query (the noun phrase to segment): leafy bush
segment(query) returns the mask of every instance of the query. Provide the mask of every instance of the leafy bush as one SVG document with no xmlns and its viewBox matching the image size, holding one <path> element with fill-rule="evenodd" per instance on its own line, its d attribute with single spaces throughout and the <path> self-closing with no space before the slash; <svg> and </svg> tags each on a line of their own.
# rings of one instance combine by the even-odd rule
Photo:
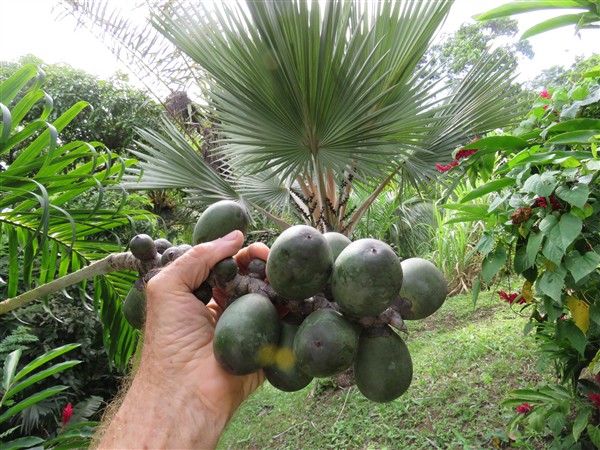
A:
<svg viewBox="0 0 600 450">
<path fill-rule="evenodd" d="M 514 293 L 498 292 L 501 298 L 522 310 L 531 312 L 526 331 L 533 332 L 540 343 L 539 355 L 545 363 L 555 367 L 559 384 L 543 386 L 537 390 L 516 390 L 505 404 L 518 407 L 510 426 L 511 432 L 550 433 L 556 440 L 554 446 L 599 444 L 598 411 L 600 404 L 600 380 L 596 377 L 600 372 L 600 301 L 597 295 L 600 285 L 600 159 L 597 151 L 600 140 L 600 66 L 575 85 L 542 92 L 525 120 L 510 134 L 487 137 L 466 146 L 465 150 L 479 149 L 455 170 L 462 175 L 484 175 L 486 182 L 464 195 L 459 204 L 449 206 L 461 212 L 461 220 L 485 222 L 486 230 L 476 247 L 484 259 L 474 293 L 476 299 L 481 286 L 491 286 L 494 280 L 507 266 L 523 279 L 522 289 Z M 488 204 L 482 205 L 473 201 L 487 195 Z M 490 168 L 489 175 L 480 169 L 483 163 Z"/>
</svg>

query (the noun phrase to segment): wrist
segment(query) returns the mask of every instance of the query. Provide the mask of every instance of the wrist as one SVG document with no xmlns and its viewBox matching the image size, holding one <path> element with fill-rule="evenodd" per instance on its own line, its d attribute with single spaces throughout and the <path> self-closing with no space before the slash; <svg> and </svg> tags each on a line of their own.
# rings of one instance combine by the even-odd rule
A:
<svg viewBox="0 0 600 450">
<path fill-rule="evenodd" d="M 214 448 L 223 430 L 229 419 L 229 415 L 214 411 L 202 404 L 201 399 L 182 386 L 176 386 L 168 380 L 162 380 L 140 367 L 117 413 L 109 425 L 99 448 Z M 121 431 L 127 429 L 127 434 Z"/>
</svg>

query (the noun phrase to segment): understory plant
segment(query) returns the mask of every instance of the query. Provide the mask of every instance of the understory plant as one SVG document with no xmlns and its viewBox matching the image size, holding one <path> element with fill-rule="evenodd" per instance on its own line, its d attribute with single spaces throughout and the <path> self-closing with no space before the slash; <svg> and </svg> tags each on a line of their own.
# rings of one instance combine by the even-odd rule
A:
<svg viewBox="0 0 600 450">
<path fill-rule="evenodd" d="M 511 393 L 505 404 L 516 409 L 508 426 L 510 434 L 521 440 L 534 435 L 550 435 L 553 439 L 552 448 L 589 448 L 600 445 L 599 413 L 600 401 L 600 301 L 598 294 L 600 288 L 600 159 L 598 153 L 600 138 L 600 68 L 596 68 L 575 85 L 542 91 L 524 121 L 510 133 L 487 137 L 465 146 L 462 150 L 477 150 L 448 171 L 447 177 L 486 177 L 476 188 L 462 196 L 459 202 L 447 207 L 460 212 L 455 220 L 485 223 L 485 231 L 475 247 L 483 259 L 473 294 L 475 300 L 482 289 L 490 289 L 498 277 L 509 271 L 521 278 L 521 287 L 514 292 L 498 291 L 498 296 L 521 313 L 531 316 L 524 332 L 532 332 L 539 344 L 538 355 L 542 364 L 555 368 L 557 383 L 542 385 L 537 389 L 517 390 Z M 490 169 L 489 177 L 481 168 L 483 164 Z M 485 196 L 486 203 L 476 202 Z"/>
<path fill-rule="evenodd" d="M 68 389 L 66 385 L 51 383 L 50 387 L 34 389 L 41 382 L 51 380 L 63 372 L 81 363 L 79 360 L 70 360 L 60 361 L 61 356 L 77 348 L 80 344 L 69 344 L 49 350 L 26 364 L 21 363 L 22 349 L 17 349 L 7 355 L 1 371 L 2 384 L 0 388 L 0 448 L 6 449 L 37 448 L 81 448 L 89 444 L 97 423 L 86 419 L 89 414 L 99 407 L 99 401 L 78 405 L 74 408 L 70 402 L 65 401 L 60 410 L 60 418 L 56 418 L 44 431 L 45 436 L 29 435 L 29 431 L 22 432 L 25 425 L 23 413 L 47 401 L 61 398 L 60 393 Z"/>
</svg>

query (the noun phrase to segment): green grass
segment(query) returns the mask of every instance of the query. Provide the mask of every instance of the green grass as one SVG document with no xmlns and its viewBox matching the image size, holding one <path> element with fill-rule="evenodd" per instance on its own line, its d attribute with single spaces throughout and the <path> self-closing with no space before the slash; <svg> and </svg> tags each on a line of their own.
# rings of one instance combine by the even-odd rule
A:
<svg viewBox="0 0 600 450">
<path fill-rule="evenodd" d="M 468 295 L 451 297 L 436 314 L 422 321 L 408 322 L 410 334 L 404 337 L 413 358 L 414 375 L 411 387 L 402 397 L 390 403 L 379 404 L 366 400 L 356 388 L 334 389 L 323 380 L 312 383 L 302 391 L 291 393 L 278 391 L 266 382 L 240 409 L 224 433 L 219 444 L 220 449 L 256 449 L 260 448 L 299 449 L 345 448 L 374 449 L 491 448 L 509 443 L 504 428 L 512 411 L 499 405 L 511 389 L 533 386 L 542 380 L 536 370 L 535 344 L 530 336 L 522 335 L 526 319 L 518 316 L 508 305 L 494 298 L 482 298 L 475 308 Z"/>
</svg>

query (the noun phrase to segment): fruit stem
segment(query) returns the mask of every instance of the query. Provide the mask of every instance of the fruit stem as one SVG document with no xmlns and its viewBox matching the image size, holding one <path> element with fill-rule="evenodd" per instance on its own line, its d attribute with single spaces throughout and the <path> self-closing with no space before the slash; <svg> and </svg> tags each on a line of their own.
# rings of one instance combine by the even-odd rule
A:
<svg viewBox="0 0 600 450">
<path fill-rule="evenodd" d="M 142 271 L 147 270 L 148 265 L 134 257 L 130 252 L 110 254 L 104 258 L 94 262 L 87 266 L 65 276 L 44 284 L 15 297 L 0 302 L 0 315 L 4 314 L 27 304 L 35 300 L 60 290 L 89 278 L 110 273 L 111 272 L 123 270 L 135 270 Z"/>
</svg>

